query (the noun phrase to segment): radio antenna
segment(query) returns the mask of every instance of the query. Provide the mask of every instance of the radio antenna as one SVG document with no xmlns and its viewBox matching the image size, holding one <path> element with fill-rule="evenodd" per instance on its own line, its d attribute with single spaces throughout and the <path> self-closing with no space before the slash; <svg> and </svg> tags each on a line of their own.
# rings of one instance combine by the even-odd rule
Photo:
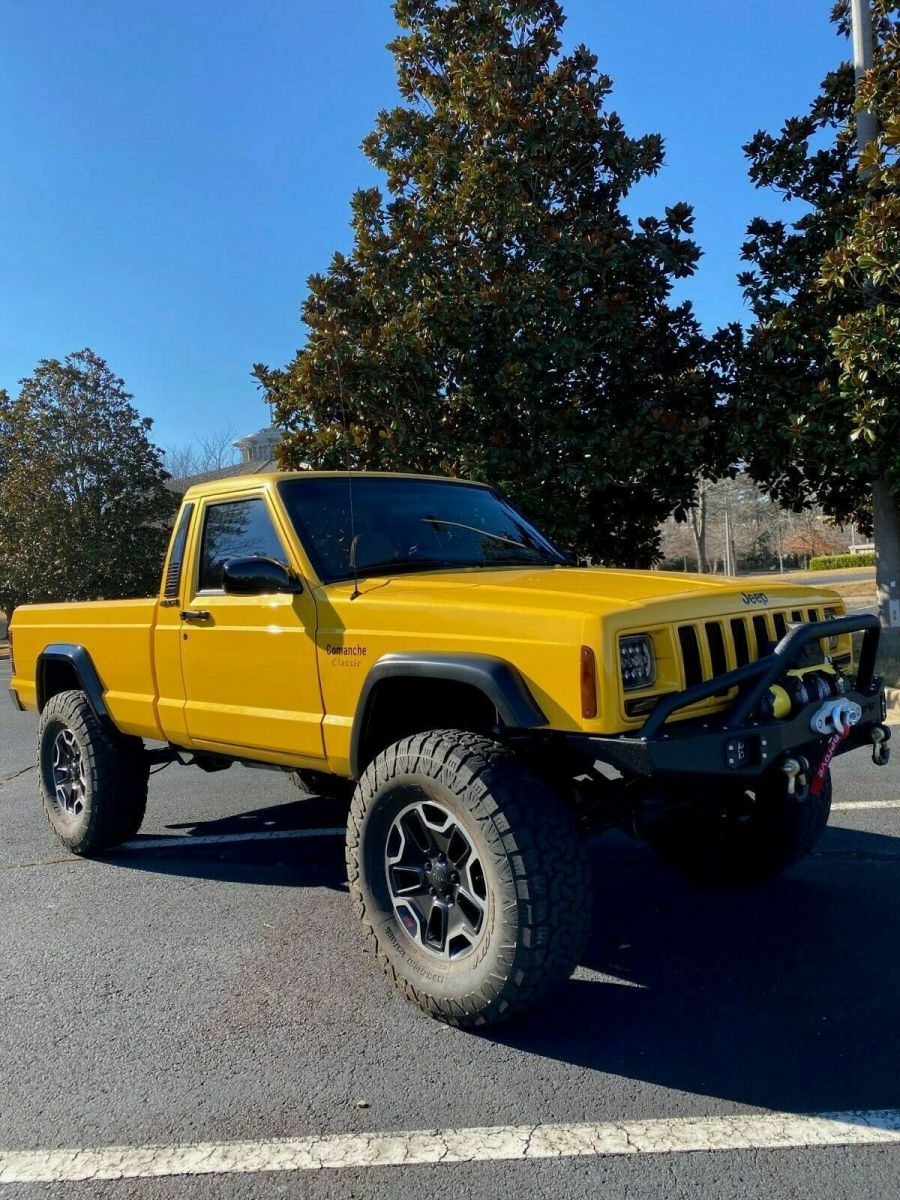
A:
<svg viewBox="0 0 900 1200">
<path fill-rule="evenodd" d="M 348 485 L 350 527 L 350 565 L 353 571 L 354 589 L 349 599 L 354 600 L 360 596 L 359 581 L 356 559 L 356 541 L 352 459 L 350 447 L 350 435 L 343 387 L 340 355 L 335 351 L 335 358 L 345 444 Z"/>
</svg>

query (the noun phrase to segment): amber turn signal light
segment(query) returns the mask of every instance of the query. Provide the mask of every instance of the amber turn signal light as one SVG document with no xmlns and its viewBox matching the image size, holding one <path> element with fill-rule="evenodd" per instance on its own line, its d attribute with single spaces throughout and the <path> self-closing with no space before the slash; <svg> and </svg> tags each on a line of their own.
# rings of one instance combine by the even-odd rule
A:
<svg viewBox="0 0 900 1200">
<path fill-rule="evenodd" d="M 593 649 L 588 646 L 582 646 L 580 656 L 580 678 L 581 716 L 586 719 L 596 718 L 598 709 L 597 694 L 596 661 Z"/>
</svg>

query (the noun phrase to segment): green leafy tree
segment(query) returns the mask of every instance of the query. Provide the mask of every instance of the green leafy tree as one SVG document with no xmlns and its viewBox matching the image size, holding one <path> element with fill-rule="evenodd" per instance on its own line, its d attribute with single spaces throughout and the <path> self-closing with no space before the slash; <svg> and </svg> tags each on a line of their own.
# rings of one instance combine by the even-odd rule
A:
<svg viewBox="0 0 900 1200">
<path fill-rule="evenodd" d="M 885 509 L 879 540 L 890 546 L 900 525 L 896 499 L 900 494 L 898 290 L 898 113 L 898 35 L 900 6 L 879 0 L 875 6 L 876 68 L 865 87 L 885 129 L 880 141 L 861 162 L 857 149 L 853 67 L 846 61 L 827 75 L 807 115 L 788 119 L 777 136 L 760 131 L 746 147 L 752 180 L 760 187 L 771 187 L 802 212 L 794 221 L 757 219 L 750 224 L 742 256 L 753 266 L 740 278 L 754 315 L 736 389 L 734 456 L 745 459 L 753 475 L 784 503 L 796 510 L 817 502 L 837 522 L 853 521 L 870 533 L 873 525 L 873 492 Z M 843 0 L 833 8 L 832 18 L 841 37 L 849 35 L 849 5 Z"/>
<path fill-rule="evenodd" d="M 166 475 L 159 450 L 147 439 L 152 422 L 138 414 L 124 385 L 92 351 L 86 349 L 60 360 L 41 360 L 33 375 L 21 381 L 21 391 L 15 399 L 0 393 L 0 607 L 10 613 L 18 603 L 57 600 L 78 600 L 148 594 L 156 590 L 174 499 L 164 486 Z"/>
<path fill-rule="evenodd" d="M 858 107 L 874 116 L 876 139 L 866 143 L 859 157 L 859 170 L 865 193 L 849 234 L 827 253 L 822 275 L 827 293 L 837 304 L 851 302 L 832 330 L 832 341 L 840 367 L 840 390 L 853 410 L 853 437 L 858 446 L 856 453 L 870 461 L 873 478 L 873 514 L 878 556 L 878 592 L 884 625 L 900 626 L 900 431 L 900 4 L 882 2 L 876 6 L 880 27 L 880 42 L 874 66 L 860 82 Z"/>
<path fill-rule="evenodd" d="M 671 283 L 692 273 L 698 258 L 691 208 L 682 202 L 632 223 L 621 206 L 633 185 L 661 169 L 664 145 L 657 134 L 631 139 L 607 104 L 612 84 L 585 46 L 561 54 L 562 8 L 553 0 L 398 0 L 393 7 L 401 32 L 391 44 L 403 105 L 381 113 L 362 147 L 386 178 L 386 189 L 361 189 L 352 198 L 353 249 L 333 256 L 328 272 L 311 276 L 303 313 L 309 339 L 285 369 L 254 368 L 287 434 L 280 452 L 283 464 L 427 471 L 487 480 L 524 505 L 556 539 L 605 560 L 647 563 L 658 553 L 658 522 L 676 507 L 682 519 L 695 491 L 697 466 L 711 453 L 711 423 L 734 330 L 706 342 L 688 304 L 670 304 Z"/>
</svg>

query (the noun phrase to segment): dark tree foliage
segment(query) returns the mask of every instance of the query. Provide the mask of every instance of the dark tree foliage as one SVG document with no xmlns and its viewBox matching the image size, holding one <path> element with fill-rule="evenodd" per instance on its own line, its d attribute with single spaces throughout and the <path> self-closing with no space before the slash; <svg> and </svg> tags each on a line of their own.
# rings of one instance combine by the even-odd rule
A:
<svg viewBox="0 0 900 1200">
<path fill-rule="evenodd" d="M 21 381 L 21 391 L 15 400 L 0 392 L 0 607 L 10 612 L 19 602 L 64 601 L 152 594 L 156 590 L 175 498 L 163 487 L 166 476 L 159 450 L 147 440 L 152 421 L 140 416 L 123 384 L 91 350 L 85 349 L 58 360 L 41 360 L 33 375 Z"/>
<path fill-rule="evenodd" d="M 818 501 L 828 515 L 872 529 L 871 496 L 876 479 L 889 478 L 900 492 L 896 383 L 892 403 L 875 412 L 861 376 L 843 368 L 838 354 L 849 332 L 858 329 L 871 300 L 866 263 L 858 254 L 849 270 L 855 235 L 868 203 L 867 186 L 856 157 L 854 78 L 852 65 L 846 61 L 826 76 L 808 114 L 787 120 L 777 136 L 760 131 L 745 148 L 750 162 L 750 177 L 757 186 L 774 188 L 788 201 L 800 201 L 806 209 L 796 221 L 755 219 L 750 225 L 742 256 L 753 267 L 739 277 L 754 315 L 737 391 L 734 456 L 745 459 L 752 474 L 786 504 L 796 509 Z M 875 5 L 879 62 L 887 66 L 889 52 L 897 65 L 898 5 L 880 2 Z M 833 8 L 832 17 L 841 38 L 849 33 L 848 3 L 844 0 Z M 896 371 L 896 339 L 892 348 Z"/>
<path fill-rule="evenodd" d="M 285 369 L 254 368 L 287 433 L 280 456 L 285 466 L 345 467 L 426 471 L 485 480 L 503 489 L 557 539 L 607 562 L 649 563 L 658 553 L 658 523 L 675 508 L 682 515 L 693 497 L 698 466 L 711 452 L 711 424 L 735 330 L 705 340 L 688 304 L 669 304 L 672 281 L 691 275 L 698 260 L 691 208 L 682 202 L 632 223 L 620 207 L 632 187 L 663 165 L 663 143 L 658 135 L 631 138 L 608 103 L 612 84 L 585 46 L 561 54 L 562 8 L 553 0 L 397 0 L 394 9 L 401 32 L 391 44 L 403 105 L 380 113 L 363 151 L 386 176 L 386 189 L 359 190 L 352 199 L 353 249 L 335 254 L 327 273 L 312 275 L 302 313 L 309 338 Z"/>
<path fill-rule="evenodd" d="M 841 370 L 841 388 L 852 404 L 854 440 L 861 441 L 857 452 L 875 461 L 877 471 L 895 497 L 900 495 L 900 4 L 880 4 L 881 40 L 875 66 L 861 83 L 861 100 L 876 118 L 880 132 L 860 158 L 859 166 L 864 186 L 863 203 L 847 236 L 827 253 L 823 270 L 824 287 L 831 302 L 845 307 L 831 335 Z"/>
</svg>

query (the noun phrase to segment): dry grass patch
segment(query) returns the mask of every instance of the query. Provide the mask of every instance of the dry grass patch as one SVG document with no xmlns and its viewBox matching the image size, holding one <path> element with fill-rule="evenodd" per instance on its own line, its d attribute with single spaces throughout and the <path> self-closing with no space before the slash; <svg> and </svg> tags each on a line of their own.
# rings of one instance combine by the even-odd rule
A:
<svg viewBox="0 0 900 1200">
<path fill-rule="evenodd" d="M 826 584 L 825 587 L 836 592 L 843 597 L 850 597 L 874 602 L 876 598 L 876 588 L 874 579 L 865 581 L 850 581 L 833 584 Z"/>
</svg>

